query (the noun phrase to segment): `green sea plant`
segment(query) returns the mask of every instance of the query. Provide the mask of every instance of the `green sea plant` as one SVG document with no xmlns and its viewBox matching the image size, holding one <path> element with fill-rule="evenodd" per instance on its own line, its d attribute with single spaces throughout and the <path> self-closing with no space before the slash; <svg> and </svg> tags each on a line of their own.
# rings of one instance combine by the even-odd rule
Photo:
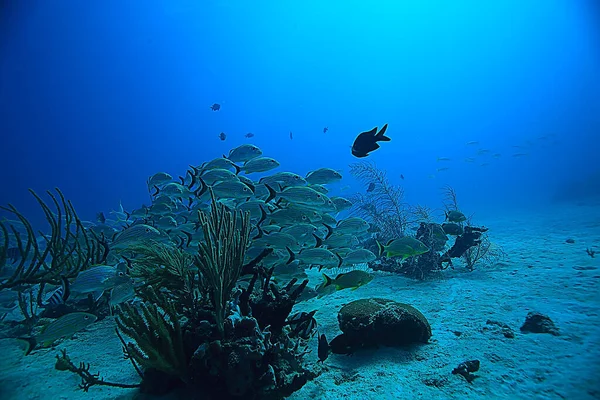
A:
<svg viewBox="0 0 600 400">
<path fill-rule="evenodd" d="M 131 342 L 126 343 L 124 350 L 129 358 L 136 364 L 145 369 L 151 368 L 179 378 L 185 381 L 188 375 L 188 357 L 185 351 L 182 328 L 176 310 L 175 301 L 167 299 L 165 295 L 158 293 L 150 285 L 144 292 L 145 301 L 141 304 L 139 309 L 128 303 L 120 305 L 116 320 L 118 328 L 126 335 L 133 339 L 135 343 Z"/>
<path fill-rule="evenodd" d="M 103 262 L 108 254 L 108 247 L 103 238 L 87 231 L 77 215 L 71 202 L 67 200 L 59 189 L 55 189 L 56 195 L 49 191 L 47 192 L 52 202 L 54 209 L 32 190 L 30 191 L 41 208 L 50 227 L 50 234 L 41 234 L 43 243 L 39 243 L 36 237 L 36 232 L 28 219 L 11 204 L 0 208 L 16 217 L 18 222 L 25 230 L 25 236 L 16 228 L 14 224 L 8 221 L 0 221 L 0 231 L 3 240 L 0 249 L 0 270 L 8 268 L 7 263 L 10 240 L 10 235 L 14 238 L 16 251 L 18 252 L 18 263 L 8 277 L 0 282 L 0 290 L 24 285 L 49 284 L 60 285 L 60 277 L 75 278 L 79 272 L 94 264 Z"/>
<path fill-rule="evenodd" d="M 224 323 L 227 311 L 227 302 L 231 299 L 232 292 L 241 273 L 247 248 L 250 240 L 250 212 L 230 211 L 221 203 L 216 201 L 212 190 L 210 190 L 212 200 L 210 213 L 199 211 L 199 222 L 204 234 L 205 240 L 199 244 L 198 254 L 194 257 L 194 261 L 199 270 L 203 283 L 208 289 L 210 298 L 215 311 L 215 316 L 218 330 L 222 336 L 224 332 Z"/>
</svg>

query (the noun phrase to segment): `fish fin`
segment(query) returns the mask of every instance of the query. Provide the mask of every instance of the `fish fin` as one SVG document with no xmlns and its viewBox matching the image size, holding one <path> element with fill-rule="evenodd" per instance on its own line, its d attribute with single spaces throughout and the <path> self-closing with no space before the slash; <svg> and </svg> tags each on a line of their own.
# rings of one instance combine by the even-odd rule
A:
<svg viewBox="0 0 600 400">
<path fill-rule="evenodd" d="M 286 250 L 287 250 L 290 257 L 286 263 L 287 266 L 295 260 L 295 255 L 292 250 L 288 247 L 286 245 Z"/>
<path fill-rule="evenodd" d="M 363 133 L 369 134 L 367 135 L 371 136 L 376 136 L 377 132 L 377 127 L 375 127 L 371 130 Z"/>
<path fill-rule="evenodd" d="M 388 126 L 388 124 L 385 124 L 379 132 L 377 133 L 376 138 L 379 141 L 391 141 L 391 138 L 384 136 Z"/>
<path fill-rule="evenodd" d="M 324 282 L 322 288 L 326 287 L 332 284 L 333 283 L 333 279 L 328 276 L 324 273 L 323 274 Z"/>
<path fill-rule="evenodd" d="M 267 217 L 267 213 L 263 207 L 262 204 L 259 204 L 259 207 L 261 211 L 261 217 L 257 223 L 256 226 L 258 227 L 265 221 Z"/>
<path fill-rule="evenodd" d="M 26 346 L 24 355 L 29 355 L 33 349 L 38 345 L 37 341 L 35 337 L 20 337 L 16 339 L 22 342 L 24 342 Z"/>
</svg>

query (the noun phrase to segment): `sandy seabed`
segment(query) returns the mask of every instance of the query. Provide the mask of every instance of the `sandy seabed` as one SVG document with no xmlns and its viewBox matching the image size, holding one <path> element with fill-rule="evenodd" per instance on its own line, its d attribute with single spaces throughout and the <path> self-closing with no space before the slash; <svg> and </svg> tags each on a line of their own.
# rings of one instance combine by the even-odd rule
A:
<svg viewBox="0 0 600 400">
<path fill-rule="evenodd" d="M 339 334 L 337 312 L 344 304 L 359 298 L 382 297 L 413 305 L 429 319 L 433 334 L 429 344 L 407 349 L 383 347 L 351 355 L 330 355 L 324 365 L 322 374 L 291 396 L 290 400 L 311 399 L 561 399 L 600 399 L 600 254 L 592 259 L 585 249 L 594 246 L 600 251 L 600 204 L 596 203 L 564 204 L 532 212 L 516 212 L 509 215 L 477 218 L 478 223 L 489 227 L 492 241 L 501 245 L 508 256 L 498 265 L 470 272 L 460 269 L 446 271 L 440 279 L 418 282 L 394 274 L 378 272 L 371 283 L 355 291 L 344 290 L 321 299 L 313 298 L 298 305 L 298 311 L 318 310 L 316 315 L 320 331 L 330 339 Z M 120 344 L 114 332 L 115 322 L 108 317 L 51 349 L 38 349 L 26 357 L 14 339 L 0 339 L 0 399 L 81 399 L 94 400 L 143 398 L 136 390 L 94 386 L 86 393 L 77 388 L 80 381 L 75 374 L 54 370 L 55 355 L 66 347 L 72 360 L 90 362 L 92 372 L 100 372 L 105 380 L 136 384 L 138 378 L 129 362 L 123 358 Z M 548 315 L 560 330 L 560 335 L 521 333 L 519 329 L 530 310 Z M 451 372 L 460 362 L 477 358 L 482 364 L 472 385 Z M 515 338 L 506 338 L 499 330 L 487 324 L 488 320 L 500 321 L 511 327 L 515 334 Z M 307 360 L 316 360 L 316 338 Z M 574 244 L 565 243 L 568 238 L 574 239 Z"/>
</svg>

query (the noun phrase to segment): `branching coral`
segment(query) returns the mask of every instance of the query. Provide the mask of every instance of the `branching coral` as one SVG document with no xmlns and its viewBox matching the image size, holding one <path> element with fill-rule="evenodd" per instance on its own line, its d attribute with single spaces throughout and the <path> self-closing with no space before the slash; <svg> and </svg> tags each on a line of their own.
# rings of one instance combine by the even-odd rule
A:
<svg viewBox="0 0 600 400">
<path fill-rule="evenodd" d="M 250 212 L 230 211 L 222 204 L 216 201 L 211 189 L 212 204 L 210 214 L 199 210 L 199 222 L 204 234 L 205 241 L 200 243 L 198 254 L 195 258 L 195 263 L 199 270 L 205 284 L 209 290 L 211 299 L 215 310 L 215 316 L 218 329 L 222 336 L 224 329 L 224 323 L 227 311 L 227 303 L 231 297 L 232 291 L 241 273 L 250 236 Z"/>
<path fill-rule="evenodd" d="M 60 190 L 56 189 L 58 196 L 49 191 L 47 192 L 55 207 L 54 212 L 33 190 L 29 189 L 42 209 L 51 230 L 50 235 L 43 235 L 46 244 L 42 247 L 38 241 L 33 227 L 26 217 L 12 205 L 0 206 L 2 210 L 7 211 L 17 217 L 26 232 L 26 238 L 11 224 L 0 221 L 0 231 L 3 237 L 3 244 L 0 249 L 0 267 L 6 268 L 9 248 L 9 237 L 11 232 L 15 240 L 18 253 L 19 262 L 10 276 L 0 283 L 0 290 L 18 286 L 50 283 L 60 285 L 60 277 L 73 278 L 81 271 L 94 264 L 103 262 L 108 254 L 108 246 L 103 239 L 87 232 L 76 213 L 71 202 L 67 201 Z"/>
</svg>

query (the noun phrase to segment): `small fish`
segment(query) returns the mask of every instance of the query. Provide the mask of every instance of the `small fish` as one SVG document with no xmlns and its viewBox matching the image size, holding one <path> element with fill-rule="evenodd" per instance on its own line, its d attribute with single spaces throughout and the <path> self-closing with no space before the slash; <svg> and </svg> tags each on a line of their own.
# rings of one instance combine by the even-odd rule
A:
<svg viewBox="0 0 600 400">
<path fill-rule="evenodd" d="M 250 133 L 245 134 L 246 139 L 247 138 L 251 138 L 255 136 L 253 133 L 249 132 Z"/>
<path fill-rule="evenodd" d="M 447 211 L 445 212 L 446 218 L 447 221 L 457 223 L 463 222 L 467 219 L 465 215 L 459 211 L 455 210 L 451 210 L 453 211 Z"/>
<path fill-rule="evenodd" d="M 241 171 L 242 171 L 246 174 L 254 173 L 259 172 L 265 172 L 276 168 L 280 165 L 278 161 L 272 158 L 266 157 L 258 157 L 252 159 L 248 161 L 241 167 Z"/>
<path fill-rule="evenodd" d="M 135 284 L 133 279 L 131 279 L 124 283 L 117 285 L 111 290 L 110 295 L 109 306 L 112 307 L 132 299 L 135 297 Z"/>
<path fill-rule="evenodd" d="M 352 146 L 352 153 L 355 157 L 360 158 L 368 156 L 370 152 L 377 150 L 381 146 L 376 142 L 383 141 L 390 141 L 392 140 L 384 135 L 389 124 L 385 124 L 379 132 L 378 131 L 377 127 L 373 128 L 372 130 L 360 133 L 355 140 Z"/>
<path fill-rule="evenodd" d="M 42 333 L 37 336 L 31 337 L 22 337 L 18 338 L 26 343 L 25 355 L 27 355 L 40 343 L 44 346 L 48 346 L 56 340 L 60 338 L 72 336 L 75 333 L 85 328 L 97 320 L 97 316 L 93 314 L 82 312 L 73 312 L 65 315 L 52 322 L 43 329 Z"/>
<path fill-rule="evenodd" d="M 80 272 L 70 286 L 70 291 L 75 294 L 82 294 L 96 292 L 101 292 L 105 290 L 108 290 L 131 279 L 125 272 L 117 270 L 115 267 L 106 265 L 99 265 Z"/>
<path fill-rule="evenodd" d="M 323 275 L 325 280 L 324 287 L 331 285 L 335 286 L 337 290 L 342 290 L 347 288 L 356 289 L 361 286 L 365 285 L 372 281 L 373 275 L 363 270 L 357 269 L 348 272 L 337 275 L 335 279 L 333 279 L 324 274 Z"/>
<path fill-rule="evenodd" d="M 417 239 L 409 236 L 404 236 L 404 237 L 390 241 L 386 246 L 382 246 L 379 242 L 377 242 L 380 254 L 386 253 L 386 257 L 393 257 L 400 256 L 403 260 L 409 257 L 420 255 L 429 252 L 429 248 L 427 246 Z"/>
<path fill-rule="evenodd" d="M 498 159 L 502 156 L 501 155 L 500 153 L 497 153 L 492 156 L 492 157 L 496 159 Z"/>
<path fill-rule="evenodd" d="M 486 149 L 479 149 L 477 153 L 479 155 L 485 155 L 490 153 L 490 150 Z"/>
<path fill-rule="evenodd" d="M 442 226 L 443 231 L 448 235 L 457 236 L 461 235 L 464 231 L 461 225 L 454 223 L 450 222 L 452 223 L 443 223 Z"/>
<path fill-rule="evenodd" d="M 330 129 L 328 127 L 324 127 L 323 132 L 324 133 L 325 133 Z"/>
<path fill-rule="evenodd" d="M 376 186 L 377 185 L 373 182 L 371 182 L 368 187 L 366 191 L 368 193 L 373 192 Z"/>
<path fill-rule="evenodd" d="M 518 158 L 520 157 L 524 157 L 528 155 L 528 153 L 515 153 L 517 154 L 513 154 L 512 157 Z"/>
<path fill-rule="evenodd" d="M 290 131 L 289 136 L 290 140 L 294 139 L 293 138 L 293 134 L 292 131 Z"/>
<path fill-rule="evenodd" d="M 351 264 L 356 264 L 367 263 L 373 261 L 377 258 L 375 254 L 368 250 L 363 248 L 359 248 L 348 253 L 343 259 L 344 264 L 348 265 Z"/>
<path fill-rule="evenodd" d="M 211 110 L 215 111 L 219 111 L 221 107 L 221 105 L 217 103 L 214 103 L 211 107 L 210 105 Z"/>
<path fill-rule="evenodd" d="M 330 168 L 322 168 L 309 172 L 305 178 L 306 181 L 310 184 L 325 184 L 332 183 L 338 181 L 342 179 L 342 175 L 337 171 Z"/>
<path fill-rule="evenodd" d="M 439 172 L 446 171 L 450 169 L 449 167 L 443 167 L 441 168 L 437 168 L 437 172 Z"/>
<path fill-rule="evenodd" d="M 437 157 L 437 160 L 438 162 L 443 161 L 451 161 L 451 159 L 447 157 Z"/>
<path fill-rule="evenodd" d="M 469 146 L 473 145 L 477 145 L 480 143 L 477 141 L 470 141 L 465 144 Z"/>
<path fill-rule="evenodd" d="M 251 144 L 245 144 L 235 148 L 231 150 L 226 158 L 233 162 L 246 162 L 254 158 L 262 156 L 262 150 L 256 146 Z"/>
<path fill-rule="evenodd" d="M 364 219 L 356 217 L 351 217 L 339 221 L 335 228 L 335 232 L 341 234 L 345 233 L 354 234 L 365 232 L 369 229 L 370 225 Z"/>
<path fill-rule="evenodd" d="M 224 132 L 222 132 L 217 136 L 219 137 L 221 141 L 225 141 L 227 136 Z"/>
<path fill-rule="evenodd" d="M 105 216 L 103 212 L 99 212 L 96 214 L 96 218 L 99 223 L 104 224 L 105 224 L 106 220 Z"/>
<path fill-rule="evenodd" d="M 318 346 L 318 354 L 319 362 L 324 362 L 328 357 L 330 350 L 329 344 L 324 333 L 319 337 Z"/>
<path fill-rule="evenodd" d="M 467 162 L 471 163 L 475 161 L 475 159 L 471 157 L 467 157 L 469 158 L 465 158 L 464 161 Z"/>
<path fill-rule="evenodd" d="M 149 177 L 147 182 L 148 188 L 151 188 L 155 186 L 160 186 L 173 180 L 172 176 L 167 173 L 163 172 L 159 172 Z"/>
<path fill-rule="evenodd" d="M 353 203 L 349 200 L 345 198 L 337 196 L 331 198 L 332 201 L 335 206 L 337 212 L 340 212 L 350 208 L 353 206 Z"/>
<path fill-rule="evenodd" d="M 70 286 L 68 280 L 64 276 L 61 277 L 62 285 L 52 292 L 47 297 L 46 301 L 43 301 L 38 305 L 43 308 L 48 308 L 52 309 L 64 304 L 69 297 L 70 293 Z"/>
<path fill-rule="evenodd" d="M 303 312 L 297 313 L 290 317 L 288 323 L 292 329 L 291 335 L 299 337 L 306 340 L 310 339 L 316 330 L 317 326 L 317 323 L 314 317 L 316 310 L 309 313 Z"/>
<path fill-rule="evenodd" d="M 400 177 L 403 181 L 405 179 L 403 174 L 401 174 Z"/>
</svg>

